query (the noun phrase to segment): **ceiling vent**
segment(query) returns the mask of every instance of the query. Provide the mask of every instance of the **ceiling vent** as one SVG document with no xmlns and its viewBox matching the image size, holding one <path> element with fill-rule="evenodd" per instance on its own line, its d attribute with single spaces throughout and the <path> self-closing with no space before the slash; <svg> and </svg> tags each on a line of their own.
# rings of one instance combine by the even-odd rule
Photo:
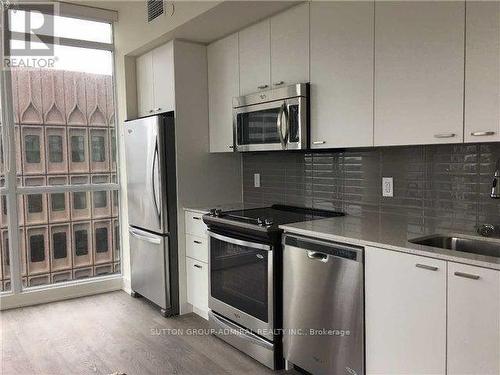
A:
<svg viewBox="0 0 500 375">
<path fill-rule="evenodd" d="M 148 22 L 152 21 L 161 15 L 164 14 L 164 1 L 162 0 L 147 0 L 147 12 Z"/>
</svg>

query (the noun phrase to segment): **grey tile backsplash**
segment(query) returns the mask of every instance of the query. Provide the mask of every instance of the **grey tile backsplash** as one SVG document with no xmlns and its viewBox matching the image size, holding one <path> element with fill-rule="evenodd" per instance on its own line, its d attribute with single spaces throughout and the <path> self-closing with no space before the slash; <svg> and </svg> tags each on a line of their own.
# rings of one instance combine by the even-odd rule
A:
<svg viewBox="0 0 500 375">
<path fill-rule="evenodd" d="M 500 224 L 500 200 L 492 200 L 489 195 L 496 162 L 500 157 L 500 143 L 478 144 L 414 146 L 361 149 L 348 149 L 340 151 L 303 153 L 291 152 L 248 153 L 243 155 L 243 203 L 265 205 L 277 203 L 337 210 L 353 215 L 360 215 L 364 212 L 399 213 L 404 214 L 418 225 L 430 219 L 437 223 L 440 230 L 474 230 L 475 226 L 482 223 Z M 394 177 L 394 198 L 382 197 L 382 177 Z M 261 188 L 254 188 L 254 173 L 261 173 Z"/>
</svg>

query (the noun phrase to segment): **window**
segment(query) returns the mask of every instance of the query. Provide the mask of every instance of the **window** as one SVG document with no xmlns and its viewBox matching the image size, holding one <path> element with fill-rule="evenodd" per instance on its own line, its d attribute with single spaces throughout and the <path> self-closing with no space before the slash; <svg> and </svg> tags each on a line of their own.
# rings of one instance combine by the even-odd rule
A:
<svg viewBox="0 0 500 375">
<path fill-rule="evenodd" d="M 25 150 L 26 162 L 29 163 L 40 163 L 40 140 L 39 136 L 35 135 L 26 135 L 25 138 Z"/>
<path fill-rule="evenodd" d="M 81 209 L 86 209 L 87 207 L 87 193 L 85 192 L 75 192 L 73 195 L 73 205 L 74 209 L 80 210 Z"/>
<path fill-rule="evenodd" d="M 55 194 L 51 194 L 51 207 L 52 211 L 64 211 L 65 209 L 65 194 L 63 193 L 53 193 Z"/>
<path fill-rule="evenodd" d="M 9 245 L 11 253 L 5 249 L 8 233 L 4 225 L 0 227 L 1 263 L 11 259 L 15 253 L 23 265 L 11 275 L 10 283 L 16 278 L 14 293 L 36 284 L 47 284 L 62 280 L 61 273 L 69 273 L 69 280 L 97 276 L 96 266 L 105 273 L 120 272 L 119 240 L 111 229 L 119 221 L 118 210 L 110 200 L 119 190 L 117 172 L 119 165 L 111 162 L 117 136 L 114 96 L 113 57 L 114 52 L 112 23 L 58 16 L 41 16 L 34 11 L 30 17 L 33 30 L 41 23 L 54 21 L 54 28 L 37 28 L 37 33 L 49 33 L 61 39 L 41 38 L 29 41 L 34 32 L 24 29 L 29 3 L 22 2 L 7 11 L 9 16 L 9 30 L 2 30 L 16 56 L 5 56 L 25 63 L 9 70 L 12 86 L 0 90 L 2 114 L 7 113 L 11 123 L 0 122 L 0 219 L 10 218 L 9 209 L 19 208 L 18 221 L 11 223 L 19 233 L 19 241 L 12 238 Z M 18 52 L 28 47 L 33 50 L 42 47 L 50 51 L 50 57 Z M 15 154 L 9 168 L 5 168 L 5 150 L 13 150 Z M 36 59 L 52 59 L 51 66 L 37 65 Z M 5 287 L 5 272 L 0 272 L 0 293 Z M 94 251 L 104 252 L 100 258 L 95 257 Z M 2 144 L 7 138 L 13 144 Z"/>
<path fill-rule="evenodd" d="M 30 246 L 29 244 L 30 252 L 30 261 L 34 263 L 39 262 L 43 262 L 45 259 L 45 240 L 43 235 L 34 235 L 30 236 Z"/>
<path fill-rule="evenodd" d="M 93 197 L 94 207 L 97 208 L 102 208 L 107 206 L 107 193 L 103 191 L 98 191 L 93 193 Z"/>
<path fill-rule="evenodd" d="M 105 160 L 105 138 L 102 136 L 95 136 L 94 134 L 91 138 L 92 152 L 92 161 L 95 162 L 104 162 Z"/>
<path fill-rule="evenodd" d="M 67 256 L 67 242 L 66 233 L 64 232 L 53 233 L 53 249 L 54 259 L 59 259 L 66 258 Z"/>
<path fill-rule="evenodd" d="M 63 140 L 62 136 L 55 135 L 51 135 L 48 137 L 49 157 L 49 161 L 52 163 L 59 163 L 63 162 Z"/>
<path fill-rule="evenodd" d="M 107 228 L 97 228 L 95 231 L 96 253 L 103 253 L 108 251 L 108 232 Z"/>
<path fill-rule="evenodd" d="M 31 213 L 41 213 L 43 210 L 43 204 L 42 199 L 43 199 L 41 194 L 38 194 L 34 195 L 28 195 L 28 212 Z"/>
<path fill-rule="evenodd" d="M 83 256 L 88 254 L 88 232 L 85 230 L 78 230 L 74 232 L 75 244 L 75 254 L 78 256 Z"/>
<path fill-rule="evenodd" d="M 85 140 L 84 136 L 71 136 L 71 152 L 72 162 L 84 162 L 85 160 Z"/>
</svg>

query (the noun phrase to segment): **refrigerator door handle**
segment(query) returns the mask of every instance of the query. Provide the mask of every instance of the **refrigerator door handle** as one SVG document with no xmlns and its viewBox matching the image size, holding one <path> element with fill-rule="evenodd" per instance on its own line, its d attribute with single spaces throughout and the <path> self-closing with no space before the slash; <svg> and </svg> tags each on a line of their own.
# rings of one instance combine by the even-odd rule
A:
<svg viewBox="0 0 500 375">
<path fill-rule="evenodd" d="M 149 236 L 139 232 L 130 227 L 129 230 L 129 234 L 141 240 L 158 245 L 162 244 L 161 243 L 161 239 L 157 237 Z"/>
<path fill-rule="evenodd" d="M 161 214 L 159 208 L 159 199 L 157 199 L 157 192 L 158 184 L 154 183 L 156 182 L 156 172 L 158 160 L 158 139 L 156 136 L 155 142 L 155 146 L 153 156 L 151 172 L 152 188 L 153 201 L 156 213 L 158 220 L 159 227 L 161 227 Z"/>
</svg>

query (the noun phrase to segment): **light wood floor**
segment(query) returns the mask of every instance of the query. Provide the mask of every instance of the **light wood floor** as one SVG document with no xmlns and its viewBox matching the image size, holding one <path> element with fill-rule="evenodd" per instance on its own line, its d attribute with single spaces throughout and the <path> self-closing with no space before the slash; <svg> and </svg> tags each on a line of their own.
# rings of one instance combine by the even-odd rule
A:
<svg viewBox="0 0 500 375">
<path fill-rule="evenodd" d="M 65 374 L 111 374 L 115 372 L 130 374 L 276 374 L 215 337 L 209 335 L 195 336 L 162 334 L 162 329 L 178 329 L 207 328 L 207 321 L 193 314 L 167 319 L 163 318 L 156 309 L 141 299 L 135 299 L 121 291 L 112 293 L 0 312 L 0 359 L 1 363 L 0 374 L 9 375 L 41 374 L 46 375 Z"/>
</svg>

